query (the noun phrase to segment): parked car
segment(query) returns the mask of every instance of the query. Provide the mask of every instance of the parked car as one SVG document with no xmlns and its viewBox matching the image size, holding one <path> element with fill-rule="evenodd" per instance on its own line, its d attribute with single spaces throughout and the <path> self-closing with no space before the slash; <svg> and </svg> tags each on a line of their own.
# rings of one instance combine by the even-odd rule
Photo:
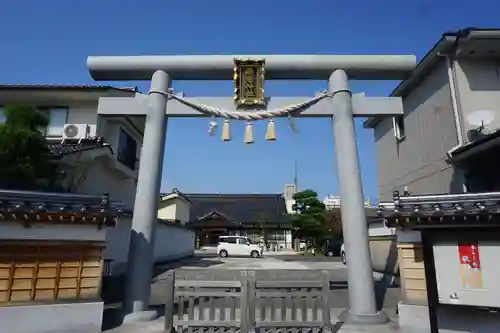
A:
<svg viewBox="0 0 500 333">
<path fill-rule="evenodd" d="M 217 253 L 221 258 L 225 258 L 229 256 L 249 256 L 253 258 L 256 258 L 262 255 L 262 248 L 258 245 L 251 242 L 249 238 L 240 236 L 220 236 L 217 248 Z"/>
<path fill-rule="evenodd" d="M 340 257 L 343 264 L 346 265 L 346 257 L 344 243 L 342 243 L 340 251 Z"/>
<path fill-rule="evenodd" d="M 336 256 L 340 256 L 341 252 L 341 248 L 342 242 L 340 239 L 329 239 L 324 242 L 324 252 L 326 256 L 331 257 Z"/>
</svg>

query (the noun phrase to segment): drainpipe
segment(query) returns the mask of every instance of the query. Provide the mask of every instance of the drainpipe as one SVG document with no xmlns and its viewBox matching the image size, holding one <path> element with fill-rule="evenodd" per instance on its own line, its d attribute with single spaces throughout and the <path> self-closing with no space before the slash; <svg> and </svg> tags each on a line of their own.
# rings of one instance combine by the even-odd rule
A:
<svg viewBox="0 0 500 333">
<path fill-rule="evenodd" d="M 453 66 L 453 61 L 449 55 L 445 55 L 446 60 L 447 64 L 447 69 L 450 88 L 451 95 L 452 105 L 457 133 L 458 143 L 456 147 L 454 147 L 448 151 L 448 154 L 451 158 L 450 153 L 456 149 L 464 144 L 462 129 L 460 109 L 458 99 L 458 90 L 456 84 L 456 75 Z"/>
<path fill-rule="evenodd" d="M 450 159 L 454 151 L 461 147 L 464 143 L 464 139 L 463 135 L 461 117 L 462 117 L 460 104 L 459 103 L 459 92 L 456 83 L 456 76 L 453 61 L 448 53 L 445 58 L 447 65 L 447 70 L 450 88 L 451 98 L 457 134 L 457 138 L 458 144 L 447 151 L 447 155 Z M 462 190 L 464 193 L 468 191 L 467 190 L 464 174 L 463 177 Z"/>
</svg>

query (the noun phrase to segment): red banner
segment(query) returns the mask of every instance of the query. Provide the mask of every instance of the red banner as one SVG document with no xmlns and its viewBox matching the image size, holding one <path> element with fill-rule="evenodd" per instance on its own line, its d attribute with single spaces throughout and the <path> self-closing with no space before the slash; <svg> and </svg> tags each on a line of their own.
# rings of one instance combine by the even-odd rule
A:
<svg viewBox="0 0 500 333">
<path fill-rule="evenodd" d="M 472 242 L 470 243 L 459 243 L 458 248 L 459 258 L 461 269 L 462 288 L 467 289 L 483 289 L 481 266 L 480 262 L 479 247 L 478 242 Z"/>
</svg>

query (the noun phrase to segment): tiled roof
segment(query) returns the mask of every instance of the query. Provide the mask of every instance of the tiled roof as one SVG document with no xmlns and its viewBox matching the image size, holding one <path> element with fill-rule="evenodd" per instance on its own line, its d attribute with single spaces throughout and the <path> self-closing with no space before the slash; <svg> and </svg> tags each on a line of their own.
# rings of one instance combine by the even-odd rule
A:
<svg viewBox="0 0 500 333">
<path fill-rule="evenodd" d="M 51 220 L 50 216 L 64 216 L 73 221 L 76 219 L 83 220 L 88 219 L 91 221 L 114 224 L 114 217 L 122 216 L 127 213 L 123 208 L 122 203 L 110 201 L 108 193 L 99 196 L 64 193 L 54 193 L 46 192 L 24 191 L 0 190 L 0 220 L 40 220 L 40 215 Z"/>
<path fill-rule="evenodd" d="M 393 197 L 393 203 L 380 203 L 379 215 L 385 218 L 389 226 L 430 226 L 456 224 L 499 223 L 500 221 L 494 217 L 500 216 L 500 192 L 473 193 L 457 194 L 433 195 L 411 196 L 400 196 L 398 191 L 395 191 Z"/>
<path fill-rule="evenodd" d="M 110 145 L 103 140 L 105 139 L 98 137 L 93 138 L 84 139 L 74 143 L 58 142 L 49 142 L 48 147 L 50 151 L 54 157 L 61 157 L 70 154 L 94 149 L 107 147 L 112 151 Z"/>
<path fill-rule="evenodd" d="M 31 90 L 34 89 L 44 89 L 51 90 L 49 89 L 70 90 L 115 90 L 129 92 L 138 92 L 138 87 L 117 87 L 106 85 L 101 85 L 79 84 L 0 84 L 0 90 L 19 89 Z"/>
<path fill-rule="evenodd" d="M 160 193 L 160 200 L 163 200 L 163 198 L 172 194 L 175 194 L 179 196 L 188 201 L 190 201 L 189 198 L 187 198 L 185 194 L 181 192 L 176 188 L 174 188 L 171 192 L 167 193 Z"/>
<path fill-rule="evenodd" d="M 193 221 L 204 217 L 214 212 L 226 217 L 229 220 L 235 223 L 253 223 L 260 214 L 264 215 L 270 223 L 288 223 L 289 220 L 286 209 L 285 200 L 281 194 L 205 194 L 185 193 L 184 195 L 192 202 L 190 212 L 190 216 Z"/>
<path fill-rule="evenodd" d="M 448 154 L 450 159 L 453 161 L 453 159 L 458 157 L 462 154 L 466 152 L 470 151 L 476 147 L 483 145 L 496 139 L 500 137 L 500 129 L 497 129 L 487 134 L 481 134 L 476 140 L 472 141 L 460 146 L 458 146 L 451 150 Z"/>
</svg>

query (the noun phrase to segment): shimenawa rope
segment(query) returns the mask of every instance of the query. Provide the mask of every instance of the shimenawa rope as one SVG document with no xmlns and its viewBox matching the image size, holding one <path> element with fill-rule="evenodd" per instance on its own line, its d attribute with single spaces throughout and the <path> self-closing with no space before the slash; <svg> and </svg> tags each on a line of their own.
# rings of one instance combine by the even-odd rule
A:
<svg viewBox="0 0 500 333">
<path fill-rule="evenodd" d="M 245 120 L 251 121 L 252 120 L 260 120 L 287 115 L 290 115 L 295 112 L 300 112 L 305 108 L 315 104 L 326 97 L 332 97 L 336 94 L 342 92 L 347 92 L 351 95 L 351 90 L 346 89 L 333 90 L 335 91 L 324 92 L 312 98 L 301 103 L 296 104 L 280 109 L 271 110 L 243 111 L 230 111 L 213 107 L 203 104 L 194 102 L 170 92 L 166 92 L 158 90 L 149 90 L 148 95 L 155 93 L 171 98 L 175 99 L 189 107 L 190 107 L 202 113 L 216 117 L 220 117 L 228 119 Z"/>
</svg>

